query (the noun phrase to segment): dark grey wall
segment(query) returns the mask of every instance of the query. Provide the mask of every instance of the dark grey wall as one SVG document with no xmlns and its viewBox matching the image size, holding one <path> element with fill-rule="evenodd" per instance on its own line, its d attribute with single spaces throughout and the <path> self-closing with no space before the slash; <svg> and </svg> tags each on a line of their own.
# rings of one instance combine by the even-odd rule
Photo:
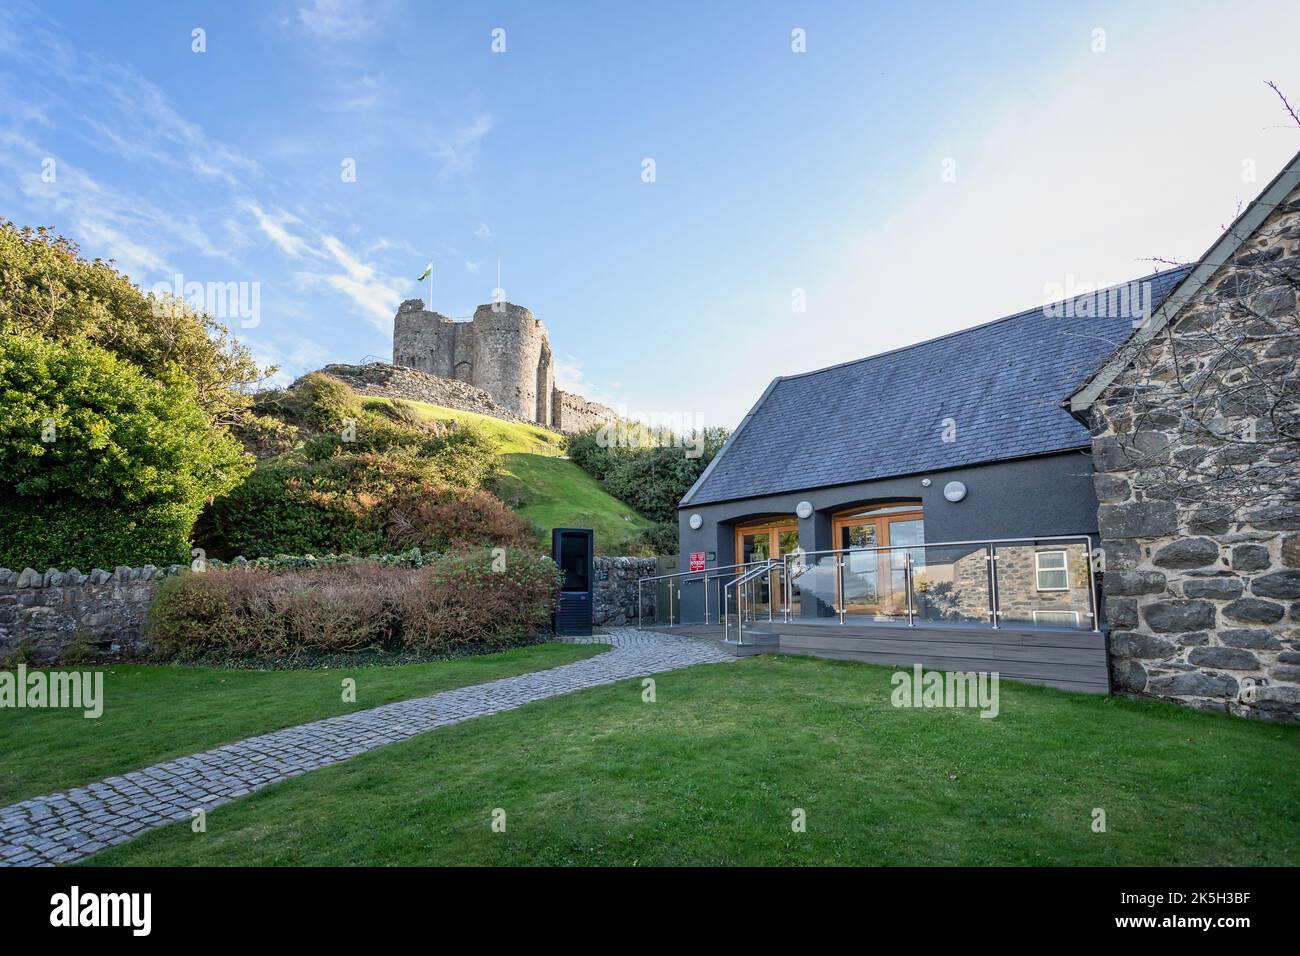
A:
<svg viewBox="0 0 1300 956">
<path fill-rule="evenodd" d="M 927 474 L 720 503 L 689 506 L 679 510 L 680 570 L 688 570 L 690 552 L 716 553 L 708 567 L 724 567 L 735 562 L 734 525 L 766 516 L 793 515 L 799 501 L 807 500 L 814 506 L 813 516 L 799 521 L 800 546 L 809 551 L 835 548 L 831 532 L 831 514 L 855 505 L 881 501 L 919 500 L 924 508 L 925 539 L 929 543 L 1096 533 L 1098 505 L 1093 488 L 1091 455 L 1086 452 L 1070 452 L 1049 456 L 961 468 Z M 682 594 L 682 621 L 703 620 L 702 589 L 689 586 Z M 954 479 L 967 485 L 967 496 L 958 503 L 948 502 L 943 496 L 943 487 Z M 700 530 L 690 530 L 689 516 L 699 513 L 703 520 Z M 929 488 L 922 485 L 923 478 L 930 478 Z"/>
</svg>

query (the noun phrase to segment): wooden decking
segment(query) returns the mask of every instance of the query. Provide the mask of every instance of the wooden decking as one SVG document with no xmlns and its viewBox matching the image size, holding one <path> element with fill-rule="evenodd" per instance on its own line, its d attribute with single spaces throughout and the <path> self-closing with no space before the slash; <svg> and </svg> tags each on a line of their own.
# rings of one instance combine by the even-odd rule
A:
<svg viewBox="0 0 1300 956">
<path fill-rule="evenodd" d="M 759 622 L 745 627 L 746 641 L 777 638 L 775 651 L 909 667 L 919 662 L 924 667 L 948 671 L 996 671 L 1004 678 L 1075 691 L 1109 693 L 1109 685 L 1105 634 L 1091 632 L 1025 628 L 946 627 L 932 624 L 913 628 L 887 624 L 857 625 L 783 623 Z M 670 632 L 718 640 L 724 636 L 721 625 L 676 625 Z M 733 625 L 731 635 L 733 642 L 737 633 Z"/>
</svg>

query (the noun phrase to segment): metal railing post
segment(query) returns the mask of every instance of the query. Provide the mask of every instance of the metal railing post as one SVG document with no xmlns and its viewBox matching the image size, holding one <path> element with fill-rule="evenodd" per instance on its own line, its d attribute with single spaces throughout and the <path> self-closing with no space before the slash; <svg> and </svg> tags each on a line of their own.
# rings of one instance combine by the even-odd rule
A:
<svg viewBox="0 0 1300 956">
<path fill-rule="evenodd" d="M 771 576 L 776 574 L 776 567 L 768 567 L 767 574 L 767 623 L 772 624 L 772 598 L 776 597 L 776 588 L 772 587 L 773 582 Z"/>
<path fill-rule="evenodd" d="M 1095 581 L 1095 572 L 1092 554 L 1092 540 L 1090 536 L 1086 538 L 1086 559 L 1088 568 L 1089 584 L 1089 604 L 1093 626 L 1091 630 L 1095 633 L 1099 633 L 1099 609 Z"/>
<path fill-rule="evenodd" d="M 723 604 L 722 611 L 722 617 L 724 625 L 724 642 L 729 641 L 729 633 L 730 617 L 726 609 L 726 592 L 727 590 L 725 585 L 721 585 L 720 598 Z"/>
<path fill-rule="evenodd" d="M 644 581 L 638 580 L 638 628 L 643 627 L 643 587 Z"/>
<path fill-rule="evenodd" d="M 675 585 L 671 580 L 669 583 L 669 615 L 668 626 L 671 628 L 673 624 L 674 595 Z"/>
<path fill-rule="evenodd" d="M 703 579 L 704 623 L 707 627 L 709 623 L 708 583 L 707 570 Z"/>
<path fill-rule="evenodd" d="M 747 586 L 745 582 L 738 582 L 736 589 L 737 594 L 738 626 L 738 634 L 737 645 L 743 644 L 744 604 L 742 589 Z"/>
<path fill-rule="evenodd" d="M 839 624 L 845 624 L 845 613 L 846 603 L 844 591 L 844 585 L 843 574 L 844 564 L 842 555 L 836 555 L 836 562 L 837 588 Z"/>
<path fill-rule="evenodd" d="M 989 580 L 990 584 L 990 610 L 991 628 L 1000 629 L 998 602 L 998 558 L 996 545 L 989 544 L 987 558 L 990 570 Z"/>
<path fill-rule="evenodd" d="M 914 627 L 914 609 L 912 589 L 913 585 L 912 558 L 910 551 L 905 552 L 905 581 L 907 604 L 908 627 Z"/>
</svg>

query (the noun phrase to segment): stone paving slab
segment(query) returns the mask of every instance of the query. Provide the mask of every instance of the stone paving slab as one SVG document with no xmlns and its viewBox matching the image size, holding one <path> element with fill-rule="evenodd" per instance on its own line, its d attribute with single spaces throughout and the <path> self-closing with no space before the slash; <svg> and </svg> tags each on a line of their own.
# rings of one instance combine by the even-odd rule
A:
<svg viewBox="0 0 1300 956">
<path fill-rule="evenodd" d="M 244 740 L 79 787 L 0 808 L 0 866 L 52 865 L 75 861 L 169 823 L 191 818 L 193 809 L 211 810 L 269 785 L 436 728 L 520 707 L 531 702 L 627 679 L 700 664 L 735 660 L 712 642 L 629 628 L 611 628 L 607 633 L 589 638 L 568 638 L 567 643 L 612 643 L 613 649 L 586 660 L 312 722 Z"/>
</svg>

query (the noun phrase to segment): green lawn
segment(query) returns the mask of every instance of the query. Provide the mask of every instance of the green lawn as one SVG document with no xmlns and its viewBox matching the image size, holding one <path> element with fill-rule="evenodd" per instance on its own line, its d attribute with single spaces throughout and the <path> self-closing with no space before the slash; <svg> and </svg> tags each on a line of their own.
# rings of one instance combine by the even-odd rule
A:
<svg viewBox="0 0 1300 956">
<path fill-rule="evenodd" d="M 141 768 L 153 763 L 300 723 L 572 662 L 603 651 L 604 645 L 536 645 L 498 653 L 419 664 L 346 668 L 261 671 L 169 666 L 116 665 L 104 670 L 104 713 L 99 719 L 86 719 L 80 710 L 0 710 L 0 806 Z M 348 676 L 356 681 L 356 704 L 342 703 L 341 681 Z"/>
<path fill-rule="evenodd" d="M 341 864 L 873 864 L 972 865 L 997 864 L 1300 864 L 1300 730 L 1199 713 L 1164 704 L 1073 694 L 1003 682 L 1000 716 L 989 721 L 971 711 L 894 709 L 889 703 L 891 669 L 846 662 L 770 656 L 667 673 L 657 677 L 657 703 L 644 703 L 639 679 L 597 688 L 441 729 L 275 786 L 210 813 L 203 835 L 180 823 L 105 852 L 89 863 L 182 865 Z M 792 810 L 806 811 L 806 833 L 791 832 Z M 1093 808 L 1105 809 L 1107 832 L 1092 832 Z M 506 811 L 506 832 L 490 827 L 495 808 Z"/>
<path fill-rule="evenodd" d="M 597 551 L 602 554 L 628 554 L 640 535 L 653 524 L 629 506 L 608 494 L 598 482 L 573 462 L 559 456 L 563 453 L 562 438 L 556 433 L 527 423 L 509 422 L 472 412 L 457 410 L 420 402 L 409 402 L 429 420 L 446 421 L 455 420 L 474 425 L 496 439 L 504 457 L 504 476 L 496 485 L 513 509 L 542 530 L 544 543 L 548 544 L 553 527 L 581 527 L 594 529 Z M 382 402 L 387 400 L 367 397 L 366 402 Z"/>
</svg>

